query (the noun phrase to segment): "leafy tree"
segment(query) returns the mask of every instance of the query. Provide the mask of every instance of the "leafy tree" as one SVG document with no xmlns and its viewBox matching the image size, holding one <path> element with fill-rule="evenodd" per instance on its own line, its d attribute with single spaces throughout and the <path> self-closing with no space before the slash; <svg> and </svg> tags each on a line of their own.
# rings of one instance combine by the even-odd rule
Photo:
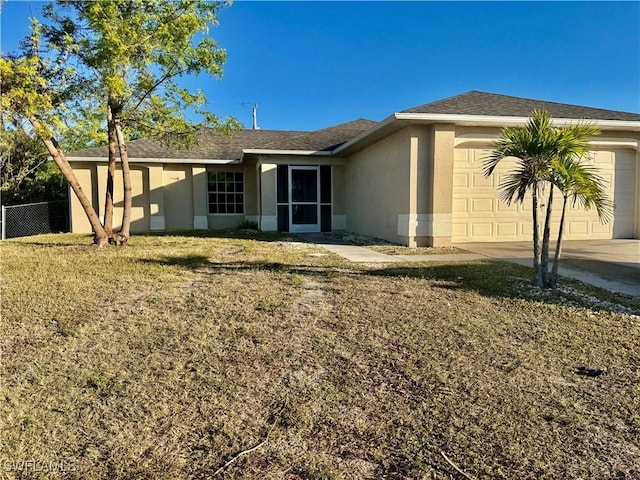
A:
<svg viewBox="0 0 640 480">
<path fill-rule="evenodd" d="M 76 195 L 86 214 L 94 232 L 94 243 L 99 246 L 108 243 L 108 237 L 90 201 L 82 189 L 80 184 L 56 138 L 62 124 L 60 112 L 64 110 L 65 101 L 77 94 L 78 84 L 73 81 L 71 71 L 60 67 L 65 59 L 59 57 L 51 59 L 44 58 L 40 53 L 37 27 L 34 27 L 33 35 L 28 39 L 22 56 L 0 58 L 0 75 L 2 79 L 0 86 L 0 104 L 3 115 L 3 121 L 9 121 L 26 135 L 32 134 L 41 141 Z"/>
<path fill-rule="evenodd" d="M 0 132 L 0 172 L 2 204 L 11 205 L 34 202 L 68 200 L 68 189 L 63 176 L 51 161 L 45 145 L 37 138 L 27 135 L 24 130 L 13 125 L 2 125 Z M 106 140 L 106 130 L 101 125 L 102 118 L 95 109 L 86 108 L 81 111 L 72 113 L 61 129 L 60 142 L 66 149 L 71 151 L 86 147 L 102 145 Z"/>
<path fill-rule="evenodd" d="M 226 55 L 207 34 L 209 26 L 217 23 L 216 12 L 225 4 L 200 0 L 108 0 L 93 2 L 74 0 L 60 0 L 44 7 L 45 25 L 34 21 L 31 36 L 25 41 L 20 56 L 2 57 L 2 109 L 27 135 L 32 134 L 41 140 L 80 200 L 95 233 L 94 242 L 99 246 L 110 240 L 120 245 L 128 241 L 132 198 L 126 142 L 128 138 L 144 135 L 157 137 L 169 143 L 176 142 L 187 145 L 195 141 L 195 134 L 202 125 L 212 126 L 228 133 L 239 124 L 233 119 L 220 120 L 205 108 L 206 100 L 202 92 L 191 92 L 179 86 L 178 81 L 183 75 L 207 73 L 220 77 Z M 99 219 L 89 200 L 83 192 L 57 140 L 65 123 L 98 125 L 94 112 L 104 112 L 106 123 L 106 133 L 109 155 L 104 224 Z M 122 167 L 124 194 L 122 229 L 117 235 L 112 232 L 113 200 L 113 180 L 118 150 Z M 102 132 L 97 128 L 98 135 L 88 141 L 97 143 Z M 47 49 L 39 48 L 43 37 L 47 43 Z M 72 145 L 78 140 L 71 137 Z"/>
<path fill-rule="evenodd" d="M 190 143 L 195 139 L 195 133 L 202 123 L 227 131 L 238 125 L 231 119 L 221 121 L 205 108 L 206 100 L 202 92 L 192 92 L 179 86 L 178 79 L 185 75 L 207 73 L 220 78 L 227 54 L 206 34 L 210 25 L 217 25 L 217 11 L 225 4 L 203 0 L 105 0 L 98 2 L 87 2 L 83 0 L 58 0 L 55 5 L 50 3 L 43 11 L 48 22 L 44 29 L 46 39 L 59 51 L 70 51 L 69 62 L 79 61 L 94 81 L 94 88 L 104 99 L 103 104 L 106 109 L 108 148 L 109 154 L 104 224 L 108 234 L 119 244 L 126 243 L 129 236 L 131 205 L 131 191 L 126 143 L 127 132 Z M 121 231 L 115 236 L 112 231 L 113 199 L 113 179 L 116 163 L 116 148 L 120 155 L 124 190 L 124 205 Z M 190 121 L 184 112 L 193 112 L 202 122 Z"/>
<path fill-rule="evenodd" d="M 40 167 L 47 162 L 48 157 L 45 147 L 40 141 L 25 134 L 22 130 L 4 128 L 0 133 L 0 171 L 2 198 L 3 204 L 20 204 L 25 192 L 25 184 L 29 178 L 34 176 Z"/>
<path fill-rule="evenodd" d="M 553 127 L 551 117 L 547 111 L 534 110 L 526 125 L 522 127 L 507 127 L 503 129 L 499 138 L 494 144 L 493 150 L 483 164 L 485 176 L 490 176 L 503 158 L 512 157 L 517 161 L 515 170 L 506 175 L 500 185 L 500 198 L 508 204 L 514 202 L 523 202 L 528 192 L 532 195 L 534 285 L 552 287 L 556 284 L 566 206 L 568 199 L 572 197 L 579 201 L 586 207 L 596 207 L 601 219 L 606 220 L 607 201 L 602 181 L 593 171 L 579 162 L 587 155 L 589 137 L 599 134 L 599 130 L 594 126 L 584 122 L 564 127 Z M 562 218 L 555 258 L 554 267 L 550 273 L 548 268 L 549 260 L 550 228 L 555 186 L 562 192 L 564 198 Z M 547 186 L 549 191 L 546 201 L 546 210 L 542 240 L 540 244 L 539 221 L 538 217 L 539 199 Z"/>
</svg>

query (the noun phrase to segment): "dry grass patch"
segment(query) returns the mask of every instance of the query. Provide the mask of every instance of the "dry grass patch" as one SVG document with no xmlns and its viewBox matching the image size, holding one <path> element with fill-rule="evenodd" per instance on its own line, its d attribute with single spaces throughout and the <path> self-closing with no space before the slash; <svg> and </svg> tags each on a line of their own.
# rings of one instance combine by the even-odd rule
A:
<svg viewBox="0 0 640 480">
<path fill-rule="evenodd" d="M 531 271 L 519 266 L 485 262 L 396 265 L 381 269 L 356 268 L 333 255 L 313 256 L 321 250 L 277 236 L 257 238 L 237 237 L 135 236 L 128 248 L 93 250 L 78 236 L 46 236 L 3 243 L 2 375 L 0 458 L 7 478 L 39 478 L 35 471 L 16 462 L 73 462 L 73 468 L 45 473 L 42 478 L 122 479 L 137 478 L 208 478 L 231 461 L 216 478 L 320 479 L 411 478 L 461 478 L 440 452 L 476 478 L 637 478 L 640 474 L 640 370 L 640 304 L 614 295 L 607 299 L 637 314 L 623 314 L 608 306 L 586 306 L 582 297 L 568 293 L 541 294 L 529 290 L 523 280 Z"/>
<path fill-rule="evenodd" d="M 393 245 L 385 245 L 383 246 L 379 245 L 368 247 L 373 250 L 390 255 L 431 255 L 454 254 L 462 254 L 469 253 L 468 251 L 455 247 L 409 247 Z"/>
</svg>

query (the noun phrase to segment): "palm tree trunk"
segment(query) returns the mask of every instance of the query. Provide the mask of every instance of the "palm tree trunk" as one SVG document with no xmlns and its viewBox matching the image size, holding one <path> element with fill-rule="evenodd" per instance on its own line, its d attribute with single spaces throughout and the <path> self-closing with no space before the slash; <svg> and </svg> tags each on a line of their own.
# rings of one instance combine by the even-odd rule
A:
<svg viewBox="0 0 640 480">
<path fill-rule="evenodd" d="M 557 284 L 557 280 L 559 268 L 560 259 L 561 251 L 561 246 L 564 228 L 565 221 L 566 205 L 568 200 L 568 196 L 564 196 L 562 210 L 557 241 L 554 258 L 554 261 L 549 282 L 549 286 L 552 288 L 556 288 Z"/>
<path fill-rule="evenodd" d="M 548 287 L 549 285 L 549 270 L 548 272 L 549 257 L 550 227 L 553 199 L 553 192 L 554 188 L 553 184 L 550 184 L 550 192 L 548 197 L 542 244 L 541 257 L 541 267 L 543 286 Z"/>
<path fill-rule="evenodd" d="M 106 245 L 108 242 L 108 237 L 93 206 L 84 192 L 74 172 L 61 149 L 54 138 L 40 137 L 48 151 L 76 195 L 85 212 L 94 232 L 94 244 L 99 247 Z M 36 132 L 42 131 L 41 123 L 34 116 L 28 119 Z"/>
<path fill-rule="evenodd" d="M 533 249 L 534 255 L 533 259 L 534 275 L 533 285 L 541 287 L 543 285 L 540 266 L 540 250 L 539 235 L 538 212 L 538 186 L 534 184 L 532 191 L 532 205 L 533 227 Z"/>
<path fill-rule="evenodd" d="M 119 120 L 115 120 L 115 125 L 121 161 L 123 181 L 124 199 L 124 203 L 121 229 L 118 236 L 118 244 L 123 245 L 127 243 L 130 235 L 130 228 L 132 204 L 132 190 L 130 176 L 130 169 L 127 149 Z"/>
<path fill-rule="evenodd" d="M 108 162 L 105 199 L 104 222 L 104 227 L 107 234 L 111 239 L 113 236 L 113 215 L 114 203 L 113 199 L 114 191 L 114 181 L 116 162 L 116 135 L 115 126 L 110 103 L 107 110 L 108 140 Z"/>
</svg>

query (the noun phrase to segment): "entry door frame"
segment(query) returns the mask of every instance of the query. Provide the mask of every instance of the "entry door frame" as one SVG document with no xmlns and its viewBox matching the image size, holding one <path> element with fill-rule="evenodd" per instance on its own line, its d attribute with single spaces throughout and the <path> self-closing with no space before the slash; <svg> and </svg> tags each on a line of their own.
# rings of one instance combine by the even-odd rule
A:
<svg viewBox="0 0 640 480">
<path fill-rule="evenodd" d="M 320 208 L 320 166 L 296 166 L 290 165 L 288 169 L 288 188 L 289 210 L 289 231 L 292 233 L 316 233 L 321 231 L 320 218 L 321 213 Z M 316 172 L 316 202 L 298 202 L 293 200 L 292 183 L 294 170 L 311 170 Z M 316 224 L 293 224 L 293 204 L 306 205 L 316 205 Z"/>
</svg>

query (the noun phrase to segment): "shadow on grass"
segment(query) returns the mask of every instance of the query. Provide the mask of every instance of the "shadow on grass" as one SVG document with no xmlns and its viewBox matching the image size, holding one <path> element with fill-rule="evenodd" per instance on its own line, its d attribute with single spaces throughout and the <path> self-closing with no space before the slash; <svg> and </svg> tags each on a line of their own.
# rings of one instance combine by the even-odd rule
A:
<svg viewBox="0 0 640 480">
<path fill-rule="evenodd" d="M 304 242 L 304 240 L 286 232 L 265 232 L 249 229 L 227 229 L 223 230 L 182 230 L 158 232 L 132 233 L 127 246 L 117 248 L 136 248 L 136 239 L 145 238 L 179 237 L 190 238 L 199 238 L 252 240 L 267 242 L 288 241 Z M 2 243 L 10 243 L 14 242 L 26 245 L 49 247 L 93 247 L 93 234 L 75 234 L 45 234 L 26 237 L 21 237 L 6 240 Z M 41 239 L 46 235 L 46 240 Z M 110 248 L 109 245 L 103 248 Z"/>
<path fill-rule="evenodd" d="M 574 290 L 582 293 L 582 297 L 558 290 L 552 291 L 533 287 L 530 283 L 533 273 L 531 268 L 505 262 L 481 261 L 448 263 L 410 264 L 386 266 L 376 269 L 349 268 L 334 266 L 316 265 L 301 265 L 276 262 L 236 261 L 216 261 L 204 256 L 194 255 L 187 255 L 141 260 L 141 262 L 175 266 L 188 269 L 203 271 L 213 275 L 221 272 L 238 271 L 267 271 L 277 273 L 287 273 L 311 276 L 321 281 L 330 281 L 331 277 L 338 275 L 365 277 L 398 277 L 422 279 L 434 282 L 434 288 L 474 292 L 486 297 L 501 298 L 522 299 L 557 305 L 583 305 L 598 311 L 609 311 L 619 313 L 626 309 L 627 313 L 640 314 L 640 301 L 626 296 L 620 295 L 572 280 L 564 279 L 563 285 L 571 286 Z M 586 295 L 599 300 L 591 303 Z"/>
<path fill-rule="evenodd" d="M 255 240 L 267 242 L 281 241 L 285 239 L 292 239 L 288 233 L 278 232 L 266 232 L 250 229 L 225 229 L 223 230 L 182 230 L 162 232 L 149 232 L 137 235 L 132 235 L 132 240 L 136 237 L 175 237 L 198 238 L 240 239 L 245 240 Z"/>
<path fill-rule="evenodd" d="M 598 311 L 607 311 L 640 314 L 640 300 L 624 295 L 612 292 L 566 277 L 561 278 L 558 286 L 570 288 L 553 290 L 535 287 L 530 283 L 533 276 L 533 268 L 507 262 L 495 261 L 478 261 L 461 263 L 436 263 L 428 265 L 392 266 L 367 272 L 372 275 L 387 276 L 404 276 L 412 278 L 423 278 L 443 282 L 439 287 L 447 289 L 473 291 L 487 297 L 502 298 L 516 298 L 542 302 L 549 304 L 574 305 L 579 304 Z"/>
</svg>

